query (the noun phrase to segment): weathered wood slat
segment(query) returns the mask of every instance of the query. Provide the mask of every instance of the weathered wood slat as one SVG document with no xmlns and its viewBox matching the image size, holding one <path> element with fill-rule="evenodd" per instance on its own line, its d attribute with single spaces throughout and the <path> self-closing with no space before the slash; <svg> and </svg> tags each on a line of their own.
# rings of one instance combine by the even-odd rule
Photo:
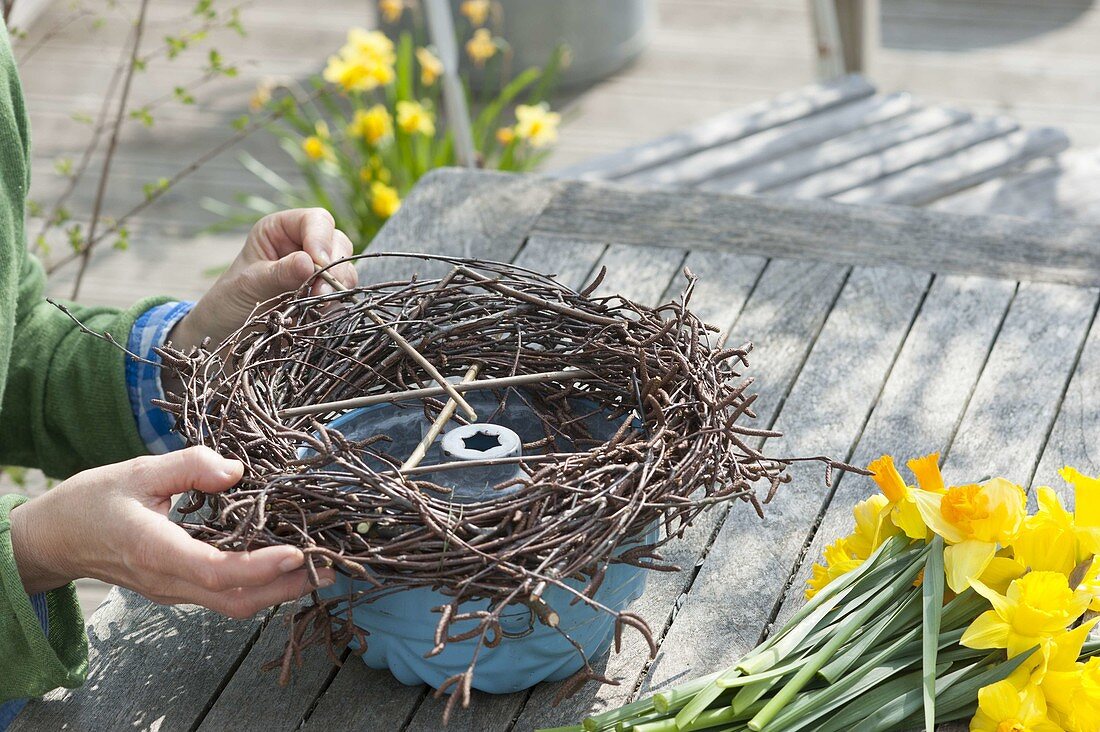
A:
<svg viewBox="0 0 1100 732">
<path fill-rule="evenodd" d="M 89 623 L 89 684 L 77 690 L 58 689 L 47 694 L 42 700 L 31 701 L 10 728 L 14 732 L 32 732 L 45 729 L 191 729 L 205 705 L 216 696 L 225 676 L 231 673 L 255 638 L 269 614 L 265 613 L 248 621 L 233 621 L 193 606 L 158 606 L 129 591 L 115 588 Z M 115 703 L 125 698 L 126 704 Z"/>
<path fill-rule="evenodd" d="M 1067 389 L 1061 401 L 1060 408 L 1033 479 L 1032 486 L 1046 485 L 1055 489 L 1069 508 L 1074 505 L 1072 490 L 1057 473 L 1063 466 L 1070 465 L 1088 475 L 1100 475 L 1100 452 L 1096 449 L 1100 444 L 1100 393 L 1100 320 L 1095 318 Z"/>
<path fill-rule="evenodd" d="M 914 109 L 913 99 L 906 93 L 865 98 L 777 127 L 773 127 L 719 146 L 712 147 L 618 179 L 622 182 L 636 187 L 691 187 L 714 177 L 762 163 L 786 154 L 907 113 Z"/>
<path fill-rule="evenodd" d="M 795 480 L 781 488 L 765 509 L 762 521 L 744 511 L 731 511 L 671 628 L 645 683 L 648 690 L 674 683 L 686 668 L 700 674 L 725 667 L 757 643 L 773 614 L 793 567 L 801 553 L 829 491 L 822 483 L 822 468 L 814 464 L 795 467 Z M 850 455 L 929 284 L 930 276 L 909 269 L 885 268 L 853 268 L 779 414 L 775 427 L 787 434 L 767 444 L 770 454 L 795 455 L 825 454 L 845 459 Z M 765 343 L 771 334 L 762 329 L 758 337 Z"/>
<path fill-rule="evenodd" d="M 970 277 L 949 276 L 936 278 L 907 337 L 851 458 L 854 465 L 864 466 L 882 454 L 893 454 L 903 472 L 906 460 L 935 451 L 946 452 L 987 359 L 1017 286 L 1013 283 Z M 841 475 L 790 587 L 776 622 L 782 625 L 802 603 L 806 578 L 828 544 L 852 531 L 852 508 L 878 490 L 870 479 L 859 476 Z"/>
<path fill-rule="evenodd" d="M 825 171 L 768 191 L 769 195 L 791 198 L 828 198 L 858 187 L 872 188 L 871 183 L 906 170 L 915 169 L 974 145 L 1009 134 L 1018 128 L 1018 124 L 1006 117 L 992 117 L 961 124 L 853 161 L 835 169 Z M 870 196 L 865 202 L 885 202 Z"/>
<path fill-rule="evenodd" d="M 533 689 L 515 729 L 524 730 L 569 723 L 595 711 L 613 708 L 628 701 L 647 662 L 648 649 L 635 634 L 626 634 L 623 652 L 611 656 L 598 665 L 607 676 L 622 680 L 619 686 L 585 687 L 555 708 L 551 703 L 559 685 L 542 685 Z M 706 278 L 698 284 L 693 302 L 696 313 L 726 331 L 755 287 L 764 265 L 764 260 L 714 252 L 692 252 L 684 264 L 695 273 L 705 273 Z M 675 573 L 654 572 L 648 579 L 645 595 L 631 607 L 643 616 L 658 633 L 666 627 L 678 600 L 689 585 L 693 568 L 700 559 L 721 513 L 713 512 L 706 514 L 680 538 L 663 550 L 663 556 L 683 569 Z M 665 301 L 681 294 L 682 280 L 674 275 L 667 291 L 650 302 Z"/>
<path fill-rule="evenodd" d="M 237 692 L 233 680 L 240 664 L 242 675 L 238 683 L 255 688 L 255 664 L 243 665 L 257 636 L 281 637 L 286 629 L 261 626 L 267 613 L 246 622 L 231 621 L 197 607 L 158 607 L 129 592 L 115 590 L 89 623 L 91 683 L 77 690 L 52 691 L 43 701 L 30 703 L 19 719 L 25 729 L 60 728 L 64 722 L 78 729 L 150 728 L 164 723 L 170 729 L 198 727 L 208 710 L 216 707 L 223 683 L 233 696 Z M 378 249 L 393 251 L 427 251 L 510 259 L 518 250 L 540 210 L 549 202 L 555 184 L 517 176 L 481 175 L 468 179 L 458 171 L 442 171 L 428 175 L 378 237 Z M 306 710 L 318 690 L 312 677 L 304 683 L 279 690 L 271 680 L 269 690 L 279 705 Z M 392 277 L 404 269 L 404 263 L 373 264 L 364 278 Z M 108 698 L 127 698 L 125 706 L 102 703 Z"/>
<path fill-rule="evenodd" d="M 851 203 L 872 201 L 918 206 L 927 204 L 937 199 L 997 177 L 1035 158 L 1057 154 L 1068 147 L 1069 141 L 1063 131 L 1053 128 L 1039 128 L 1020 131 L 967 148 L 952 156 L 920 167 L 907 170 L 873 184 L 848 191 L 838 196 L 836 200 Z"/>
<path fill-rule="evenodd" d="M 1015 175 L 997 179 L 939 200 L 932 204 L 932 209 L 950 212 L 1018 215 L 1026 209 L 1028 218 L 1043 219 L 1060 218 L 1093 223 L 1100 221 L 1100 192 L 1096 183 L 1100 178 L 1100 149 L 1066 151 L 1047 165 Z"/>
<path fill-rule="evenodd" d="M 1100 285 L 1100 227 L 1061 220 L 1036 222 L 1012 218 L 953 215 L 900 206 L 849 206 L 828 201 L 741 197 L 682 191 L 671 197 L 667 192 L 629 190 L 597 183 L 579 183 L 562 190 L 546 208 L 534 227 L 540 233 L 562 233 L 595 240 L 664 245 L 696 249 L 714 249 L 767 256 L 808 258 L 854 265 L 872 261 L 946 273 L 973 274 L 1017 280 L 1033 280 L 1093 286 Z"/>
<path fill-rule="evenodd" d="M 555 172 L 556 177 L 590 179 L 614 179 L 779 125 L 873 94 L 875 88 L 860 76 L 850 76 L 833 83 L 816 84 L 780 95 L 775 98 L 708 119 L 692 127 L 655 140 Z"/>
<path fill-rule="evenodd" d="M 1078 354 L 1095 313 L 1098 297 L 1096 289 L 1022 282 L 945 460 L 945 476 L 949 482 L 974 481 L 988 475 L 1003 475 L 1025 486 L 1030 483 Z"/>
<path fill-rule="evenodd" d="M 818 145 L 788 154 L 763 164 L 720 176 L 704 182 L 698 187 L 702 190 L 724 193 L 753 194 L 769 190 L 881 151 L 910 140 L 921 137 L 969 120 L 972 116 L 960 110 L 942 107 L 929 107 L 827 140 Z"/>
</svg>

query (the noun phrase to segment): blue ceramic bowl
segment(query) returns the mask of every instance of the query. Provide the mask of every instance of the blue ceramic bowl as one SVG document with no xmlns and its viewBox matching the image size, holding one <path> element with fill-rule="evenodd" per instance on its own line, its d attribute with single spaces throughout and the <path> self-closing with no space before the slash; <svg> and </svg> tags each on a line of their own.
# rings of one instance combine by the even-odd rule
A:
<svg viewBox="0 0 1100 732">
<path fill-rule="evenodd" d="M 502 637 L 498 645 L 479 650 L 472 687 L 488 693 L 513 693 L 541 682 L 563 680 L 581 669 L 585 661 L 561 632 L 567 633 L 589 660 L 608 651 L 614 635 L 614 618 L 581 602 L 571 603 L 575 596 L 559 587 L 549 587 L 542 597 L 559 615 L 558 630 L 542 624 L 528 607 L 519 603 L 505 611 L 501 619 Z M 468 668 L 478 639 L 448 643 L 442 652 L 429 658 L 425 656 L 433 647 L 439 614 L 431 609 L 449 603 L 453 598 L 428 588 L 402 590 L 353 607 L 353 623 L 368 633 L 363 661 L 373 669 L 389 669 L 399 681 L 411 685 L 424 683 L 437 689 L 448 678 Z M 643 594 L 646 580 L 646 570 L 630 565 L 612 563 L 594 599 L 606 607 L 621 611 Z M 381 405 L 346 414 L 328 425 L 353 439 L 376 429 L 385 421 L 392 427 L 395 418 L 393 406 Z M 370 585 L 339 574 L 335 584 L 319 592 L 324 597 L 341 597 L 369 589 Z M 527 441 L 539 438 L 541 427 L 525 426 L 521 415 L 497 414 L 494 423 L 506 423 Z M 587 426 L 594 437 L 609 438 L 621 423 L 593 416 Z M 656 541 L 659 529 L 655 526 L 644 535 L 620 547 L 620 552 L 635 546 Z M 462 603 L 459 613 L 488 609 L 488 599 Z M 437 439 L 423 464 L 442 461 Z M 452 636 L 475 627 L 475 620 L 453 624 Z M 593 412 L 597 405 L 587 400 L 574 399 L 575 407 Z M 579 591 L 584 583 L 572 579 L 566 582 Z"/>
</svg>

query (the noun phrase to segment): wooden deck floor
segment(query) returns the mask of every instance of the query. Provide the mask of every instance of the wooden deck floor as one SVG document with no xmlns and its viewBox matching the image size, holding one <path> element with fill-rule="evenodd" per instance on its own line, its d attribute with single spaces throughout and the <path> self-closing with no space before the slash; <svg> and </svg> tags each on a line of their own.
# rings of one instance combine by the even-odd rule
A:
<svg viewBox="0 0 1100 732">
<path fill-rule="evenodd" d="M 923 98 L 983 112 L 1002 112 L 1030 125 L 1055 125 L 1067 130 L 1077 147 L 1100 146 L 1100 13 L 1089 0 L 1048 0 L 1040 5 L 1024 0 L 883 0 L 882 48 L 875 54 L 869 74 L 882 90 L 908 90 Z M 706 117 L 807 83 L 814 78 L 806 0 L 659 0 L 660 24 L 650 49 L 632 66 L 581 93 L 567 94 L 562 140 L 548 166 L 560 167 L 663 134 Z M 325 0 L 323 11 L 306 14 L 291 0 L 263 0 L 243 12 L 247 38 L 223 34 L 211 39 L 229 61 L 241 63 L 241 76 L 203 88 L 194 107 L 166 106 L 151 129 L 131 123 L 115 162 L 106 213 L 119 213 L 142 198 L 141 185 L 172 173 L 231 134 L 230 121 L 243 112 L 255 83 L 268 76 L 302 78 L 316 71 L 350 26 L 372 23 L 371 0 Z M 243 239 L 240 234 L 205 235 L 197 232 L 213 219 L 198 206 L 203 195 L 225 200 L 237 190 L 262 190 L 228 152 L 210 163 L 148 211 L 136 225 L 131 252 L 105 251 L 94 259 L 82 297 L 85 301 L 123 306 L 146 294 L 167 293 L 186 298 L 198 297 L 210 281 L 202 272 L 230 260 Z M 34 134 L 33 197 L 48 203 L 64 183 L 53 171 L 58 156 L 79 154 L 89 130 L 70 116 L 96 110 L 126 30 L 108 27 L 95 32 L 75 23 L 38 50 L 21 65 Z M 135 99 L 151 98 L 197 76 L 206 57 L 200 52 L 140 77 L 135 88 Z M 150 44 L 158 42 L 193 5 L 192 0 L 159 0 L 151 6 Z M 254 137 L 245 147 L 277 168 L 286 168 L 285 158 L 269 140 Z M 67 10 L 59 1 L 22 45 L 25 50 Z M 89 209 L 94 186 L 78 189 L 71 207 L 78 213 Z M 53 284 L 54 292 L 66 293 L 70 274 L 62 273 Z M 101 595 L 92 588 L 85 598 L 89 613 Z"/>
</svg>

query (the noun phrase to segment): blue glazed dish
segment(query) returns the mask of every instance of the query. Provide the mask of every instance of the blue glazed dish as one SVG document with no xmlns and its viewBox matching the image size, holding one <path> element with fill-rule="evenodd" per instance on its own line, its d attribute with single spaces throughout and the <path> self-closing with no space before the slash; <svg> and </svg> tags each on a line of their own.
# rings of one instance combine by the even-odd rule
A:
<svg viewBox="0 0 1100 732">
<path fill-rule="evenodd" d="M 526 605 L 516 605 L 503 614 L 501 624 L 503 636 L 498 646 L 480 649 L 472 686 L 484 692 L 502 694 L 520 691 L 543 681 L 560 681 L 579 671 L 585 661 L 559 630 L 567 633 L 580 647 L 587 660 L 608 652 L 613 638 L 614 618 L 581 602 L 570 605 L 574 596 L 560 588 L 550 587 L 542 597 L 559 615 L 559 629 L 550 628 L 538 621 Z M 424 657 L 434 646 L 434 635 L 439 616 L 430 609 L 450 602 L 450 597 L 426 588 L 400 591 L 353 607 L 353 623 L 368 632 L 367 647 L 360 657 L 370 668 L 389 669 L 398 680 L 407 685 L 426 684 L 436 689 L 448 678 L 468 668 L 477 639 L 448 643 L 442 652 L 430 658 Z M 642 595 L 646 581 L 646 570 L 626 564 L 611 564 L 594 599 L 612 609 L 623 609 Z M 336 584 L 320 592 L 324 597 L 343 596 L 369 587 L 339 574 Z M 487 609 L 488 601 L 462 603 L 459 612 Z M 474 621 L 452 625 L 453 635 L 473 628 Z M 642 540 L 650 543 L 657 537 L 654 530 Z M 580 591 L 582 583 L 570 580 L 571 585 Z"/>
<path fill-rule="evenodd" d="M 608 652 L 614 635 L 614 617 L 581 601 L 573 603 L 575 594 L 551 585 L 541 597 L 559 616 L 558 628 L 552 628 L 539 621 L 529 607 L 520 603 L 509 607 L 502 616 L 500 644 L 479 649 L 472 686 L 484 692 L 500 694 L 517 692 L 543 681 L 563 680 L 580 670 L 586 661 Z M 353 623 L 367 633 L 365 651 L 353 643 L 365 664 L 374 669 L 388 669 L 401 682 L 409 685 L 426 684 L 436 689 L 469 666 L 478 643 L 477 638 L 448 643 L 440 653 L 429 657 L 440 615 L 431 609 L 451 602 L 451 597 L 427 587 L 391 592 L 352 607 Z M 646 570 L 622 563 L 611 563 L 593 599 L 612 610 L 623 610 L 644 593 Z M 327 426 L 357 440 L 385 424 L 389 429 L 402 419 L 390 405 L 377 405 L 345 414 Z M 622 422 L 595 417 L 596 404 L 584 399 L 572 399 L 576 407 L 594 413 L 585 423 L 593 437 L 608 439 Z M 338 574 L 335 584 L 318 592 L 324 598 L 346 597 L 372 588 L 369 584 Z M 527 442 L 539 438 L 534 425 L 525 424 L 522 414 L 496 413 L 492 422 L 513 428 Z M 659 529 L 655 526 L 644 535 L 619 547 L 619 552 L 656 541 Z M 459 606 L 460 614 L 488 609 L 489 600 L 472 600 Z M 444 461 L 437 439 L 422 465 Z M 476 626 L 473 620 L 452 624 L 450 631 L 455 636 Z M 486 484 L 501 482 L 501 476 L 483 476 L 472 470 L 470 477 Z M 473 404 L 480 413 L 492 413 L 491 405 Z M 580 592 L 585 583 L 570 579 L 566 583 Z"/>
</svg>

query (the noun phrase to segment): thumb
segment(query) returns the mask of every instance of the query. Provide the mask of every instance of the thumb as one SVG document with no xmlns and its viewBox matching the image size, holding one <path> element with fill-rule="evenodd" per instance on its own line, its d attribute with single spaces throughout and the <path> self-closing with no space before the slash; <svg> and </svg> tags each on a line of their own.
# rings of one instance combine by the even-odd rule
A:
<svg viewBox="0 0 1100 732">
<path fill-rule="evenodd" d="M 212 493 L 220 492 L 236 484 L 243 476 L 243 464 L 236 460 L 226 459 L 207 447 L 197 446 L 170 453 L 141 459 L 139 482 L 149 496 L 168 497 L 191 490 Z"/>
<path fill-rule="evenodd" d="M 297 251 L 274 261 L 254 264 L 255 269 L 253 283 L 255 290 L 252 294 L 260 302 L 281 294 L 301 287 L 314 272 L 314 262 L 305 251 Z"/>
</svg>

